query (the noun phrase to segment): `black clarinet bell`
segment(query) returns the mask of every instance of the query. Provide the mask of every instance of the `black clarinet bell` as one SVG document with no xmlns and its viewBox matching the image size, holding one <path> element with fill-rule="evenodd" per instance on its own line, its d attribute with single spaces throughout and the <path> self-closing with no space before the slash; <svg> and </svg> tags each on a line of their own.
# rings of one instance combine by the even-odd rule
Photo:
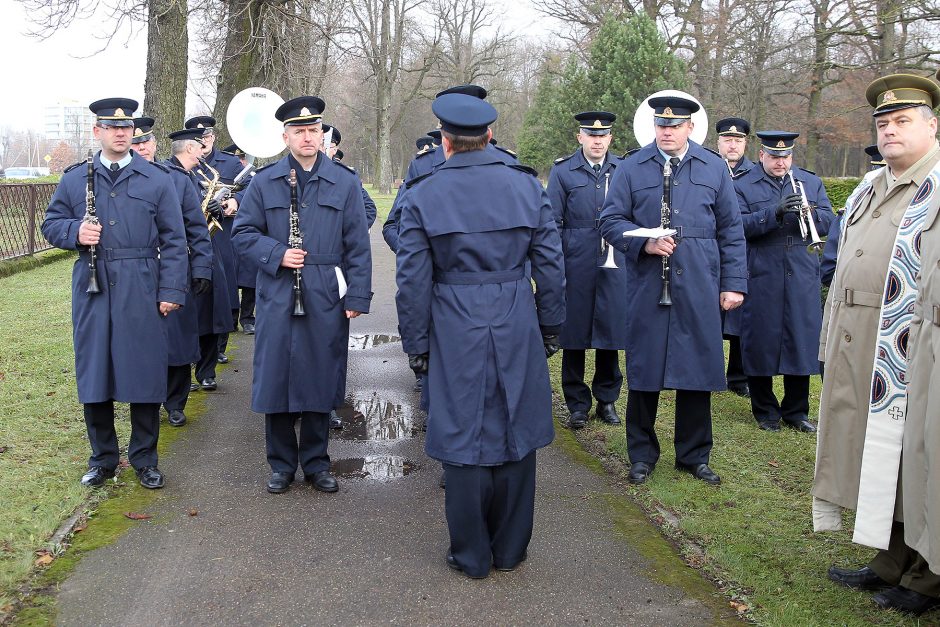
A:
<svg viewBox="0 0 940 627">
<path fill-rule="evenodd" d="M 293 311 L 292 312 L 292 316 L 298 317 L 302 317 L 306 315 L 303 305 L 302 298 L 300 294 L 295 294 Z"/>
</svg>

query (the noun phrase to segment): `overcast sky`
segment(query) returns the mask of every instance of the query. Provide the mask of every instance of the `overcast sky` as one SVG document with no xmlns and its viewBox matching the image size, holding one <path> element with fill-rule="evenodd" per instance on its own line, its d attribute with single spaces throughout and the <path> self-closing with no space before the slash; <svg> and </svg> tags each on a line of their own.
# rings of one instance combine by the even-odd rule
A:
<svg viewBox="0 0 940 627">
<path fill-rule="evenodd" d="M 143 102 L 146 61 L 146 34 L 143 29 L 130 38 L 127 31 L 116 38 L 105 51 L 93 56 L 88 56 L 103 47 L 101 37 L 111 31 L 91 20 L 75 21 L 69 29 L 43 41 L 26 35 L 31 25 L 22 6 L 17 0 L 0 0 L 0 75 L 6 87 L 4 98 L 0 99 L 0 127 L 41 129 L 43 107 L 65 99 L 87 104 L 99 98 L 114 96 L 131 97 Z M 492 3 L 503 8 L 497 12 L 503 27 L 513 29 L 521 36 L 537 32 L 544 35 L 544 26 L 528 2 L 516 0 L 497 0 Z"/>
</svg>

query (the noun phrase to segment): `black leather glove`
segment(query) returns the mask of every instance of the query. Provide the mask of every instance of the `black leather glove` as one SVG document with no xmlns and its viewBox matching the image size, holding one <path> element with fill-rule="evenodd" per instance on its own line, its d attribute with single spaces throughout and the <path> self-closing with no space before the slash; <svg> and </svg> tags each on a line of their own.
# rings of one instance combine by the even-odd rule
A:
<svg viewBox="0 0 940 627">
<path fill-rule="evenodd" d="M 543 334 L 543 342 L 546 358 L 550 358 L 561 349 L 559 341 L 559 336 L 556 334 Z"/>
<path fill-rule="evenodd" d="M 218 200 L 212 199 L 208 203 L 206 209 L 207 213 L 217 220 L 221 220 L 223 216 L 222 208 Z"/>
<path fill-rule="evenodd" d="M 781 199 L 776 209 L 775 214 L 778 221 L 782 221 L 785 214 L 788 213 L 799 213 L 802 206 L 802 196 L 798 194 L 790 194 Z"/>
<path fill-rule="evenodd" d="M 194 295 L 201 295 L 209 292 L 212 287 L 212 282 L 210 279 L 202 278 L 193 278 L 191 284 L 191 288 Z"/>
<path fill-rule="evenodd" d="M 416 375 L 428 374 L 428 366 L 429 356 L 428 352 L 423 354 L 409 355 L 409 366 Z"/>
</svg>

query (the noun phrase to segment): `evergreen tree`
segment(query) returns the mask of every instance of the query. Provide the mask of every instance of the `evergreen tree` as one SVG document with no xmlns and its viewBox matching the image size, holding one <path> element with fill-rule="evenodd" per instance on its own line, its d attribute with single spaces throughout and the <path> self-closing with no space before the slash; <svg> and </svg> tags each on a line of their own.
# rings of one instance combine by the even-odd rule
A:
<svg viewBox="0 0 940 627">
<path fill-rule="evenodd" d="M 520 160 L 546 175 L 555 158 L 571 154 L 576 148 L 574 136 L 578 131 L 572 115 L 584 110 L 603 110 L 617 114 L 611 150 L 618 155 L 637 145 L 632 130 L 633 116 L 640 103 L 650 94 L 663 89 L 685 89 L 687 82 L 684 63 L 668 51 L 665 41 L 656 28 L 655 22 L 643 13 L 625 20 L 612 17 L 605 20 L 591 44 L 586 69 L 572 56 L 560 74 L 547 71 L 539 85 L 533 107 L 527 112 L 518 140 Z"/>
</svg>

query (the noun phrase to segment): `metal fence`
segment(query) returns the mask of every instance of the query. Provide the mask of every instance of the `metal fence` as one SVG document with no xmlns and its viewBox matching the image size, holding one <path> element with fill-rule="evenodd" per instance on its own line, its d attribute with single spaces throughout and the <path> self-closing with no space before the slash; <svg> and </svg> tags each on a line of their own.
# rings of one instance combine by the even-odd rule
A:
<svg viewBox="0 0 940 627">
<path fill-rule="evenodd" d="M 43 184 L 0 184 L 0 260 L 16 258 L 53 248 L 42 236 L 40 229 L 46 208 L 50 202 L 56 187 L 55 183 Z"/>
</svg>

